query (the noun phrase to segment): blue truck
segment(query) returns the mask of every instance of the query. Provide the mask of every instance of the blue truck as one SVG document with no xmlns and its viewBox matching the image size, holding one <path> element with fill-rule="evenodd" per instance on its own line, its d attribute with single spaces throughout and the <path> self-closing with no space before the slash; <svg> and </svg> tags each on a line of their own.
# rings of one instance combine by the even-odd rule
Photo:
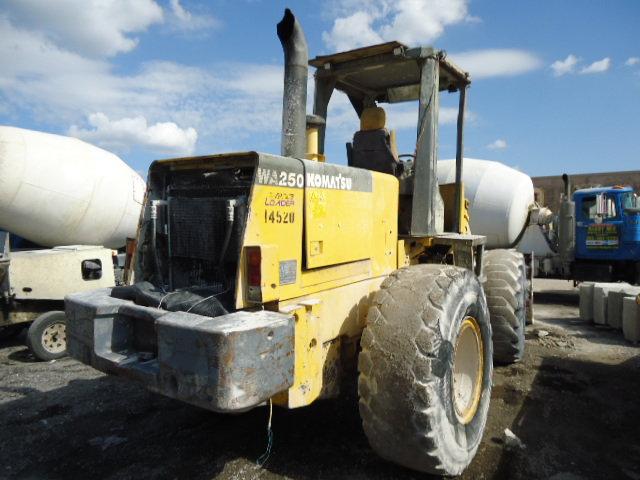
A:
<svg viewBox="0 0 640 480">
<path fill-rule="evenodd" d="M 563 175 L 564 191 L 558 221 L 558 253 L 560 257 L 562 277 L 577 281 L 625 281 L 635 284 L 640 283 L 640 203 L 637 193 L 629 186 L 615 186 L 580 189 L 571 194 L 570 181 L 568 175 Z"/>
</svg>

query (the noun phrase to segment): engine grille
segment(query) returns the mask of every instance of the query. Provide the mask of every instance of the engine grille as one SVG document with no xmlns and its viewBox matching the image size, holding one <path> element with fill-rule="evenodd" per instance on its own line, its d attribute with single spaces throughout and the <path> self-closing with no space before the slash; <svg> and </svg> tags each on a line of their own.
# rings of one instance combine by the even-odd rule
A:
<svg viewBox="0 0 640 480">
<path fill-rule="evenodd" d="M 225 229 L 226 199 L 200 198 L 186 198 L 174 197 L 169 199 L 170 257 L 198 259 L 213 262 L 219 261 L 220 250 L 224 241 Z"/>
</svg>

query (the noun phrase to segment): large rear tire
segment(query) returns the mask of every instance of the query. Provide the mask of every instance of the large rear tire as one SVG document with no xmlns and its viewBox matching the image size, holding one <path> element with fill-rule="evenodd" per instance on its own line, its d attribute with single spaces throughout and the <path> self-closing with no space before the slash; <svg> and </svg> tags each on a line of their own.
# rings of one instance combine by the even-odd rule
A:
<svg viewBox="0 0 640 480">
<path fill-rule="evenodd" d="M 491 329 L 485 298 L 480 284 L 472 271 L 452 266 L 426 264 L 399 269 L 384 281 L 369 310 L 367 325 L 363 332 L 358 365 L 359 408 L 364 430 L 372 448 L 383 458 L 415 470 L 440 475 L 458 475 L 467 467 L 475 455 L 485 427 L 491 393 L 492 359 Z"/>
<path fill-rule="evenodd" d="M 27 335 L 27 342 L 31 351 L 37 359 L 44 361 L 48 361 L 60 358 L 66 356 L 66 320 L 65 313 L 61 311 L 51 311 L 43 314 L 36 318 L 29 328 Z"/>
<path fill-rule="evenodd" d="M 514 250 L 498 250 L 485 251 L 483 258 L 483 269 L 485 277 L 485 281 L 483 285 L 490 315 L 493 334 L 493 357 L 495 362 L 499 364 L 510 364 L 520 361 L 524 355 L 525 343 L 525 327 L 527 320 L 527 306 L 528 284 L 524 257 L 521 253 Z"/>
</svg>

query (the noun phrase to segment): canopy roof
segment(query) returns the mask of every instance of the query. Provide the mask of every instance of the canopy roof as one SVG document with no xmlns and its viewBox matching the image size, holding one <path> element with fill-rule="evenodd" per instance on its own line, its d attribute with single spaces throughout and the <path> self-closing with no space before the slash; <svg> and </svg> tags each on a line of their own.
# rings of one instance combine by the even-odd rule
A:
<svg viewBox="0 0 640 480">
<path fill-rule="evenodd" d="M 386 43 L 314 58 L 308 63 L 317 68 L 316 75 L 317 80 L 335 81 L 335 87 L 352 98 L 361 100 L 370 99 L 380 102 L 393 103 L 418 99 L 421 77 L 421 60 L 428 57 L 436 57 L 439 61 L 439 90 L 453 92 L 470 83 L 470 76 L 446 58 L 446 52 L 428 47 L 409 48 L 404 44 L 394 41 Z"/>
</svg>

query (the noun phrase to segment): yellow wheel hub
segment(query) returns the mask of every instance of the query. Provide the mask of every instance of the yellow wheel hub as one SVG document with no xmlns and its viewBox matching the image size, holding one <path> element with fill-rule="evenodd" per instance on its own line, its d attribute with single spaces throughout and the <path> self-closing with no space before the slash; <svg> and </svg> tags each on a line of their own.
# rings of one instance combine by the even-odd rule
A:
<svg viewBox="0 0 640 480">
<path fill-rule="evenodd" d="M 475 318 L 468 316 L 463 320 L 457 337 L 454 355 L 453 370 L 453 384 L 452 388 L 454 408 L 459 421 L 463 424 L 469 423 L 476 414 L 480 401 L 483 381 L 484 353 L 480 328 Z"/>
</svg>

